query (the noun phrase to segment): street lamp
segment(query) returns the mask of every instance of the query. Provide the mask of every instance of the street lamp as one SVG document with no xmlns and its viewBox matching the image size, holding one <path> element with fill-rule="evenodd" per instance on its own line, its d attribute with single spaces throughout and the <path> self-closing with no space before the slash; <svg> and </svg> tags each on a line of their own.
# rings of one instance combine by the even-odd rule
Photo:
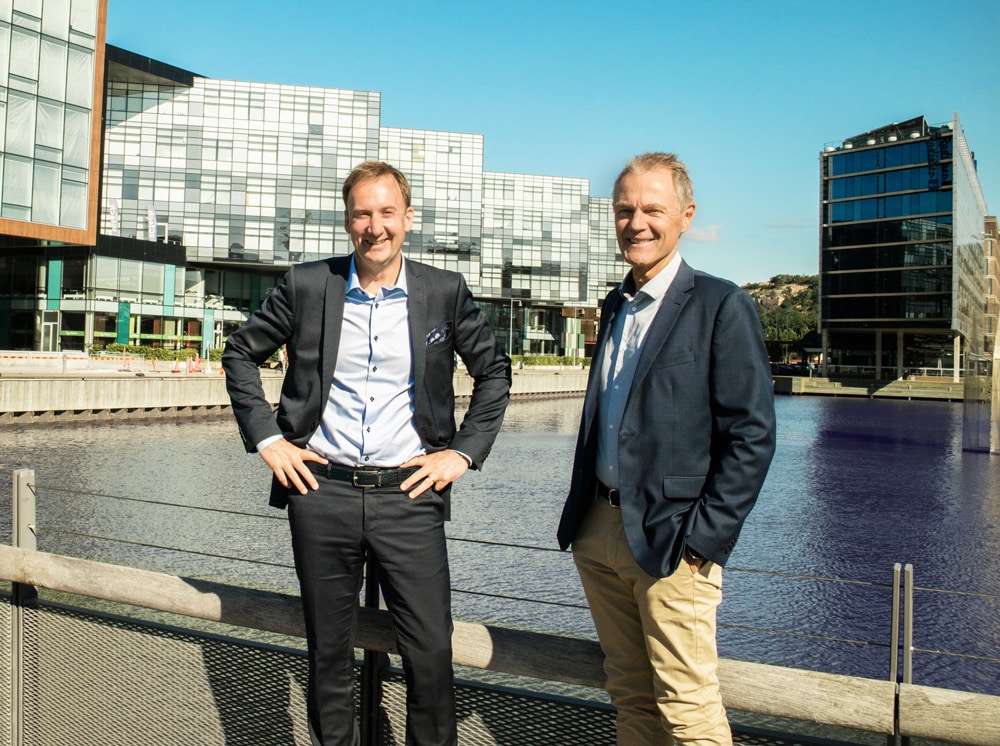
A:
<svg viewBox="0 0 1000 746">
<path fill-rule="evenodd" d="M 510 298 L 510 305 L 509 329 L 508 340 L 508 355 L 513 354 L 513 348 L 512 344 L 513 338 L 514 314 L 514 299 Z M 521 303 L 520 299 L 516 302 L 520 309 Z"/>
</svg>

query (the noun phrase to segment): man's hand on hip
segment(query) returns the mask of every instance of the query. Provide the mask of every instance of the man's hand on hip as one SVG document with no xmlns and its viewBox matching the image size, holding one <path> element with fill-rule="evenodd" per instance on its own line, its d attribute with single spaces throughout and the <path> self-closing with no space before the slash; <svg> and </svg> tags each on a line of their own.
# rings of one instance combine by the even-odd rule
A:
<svg viewBox="0 0 1000 746">
<path fill-rule="evenodd" d="M 464 474 L 469 469 L 469 462 L 465 457 L 456 451 L 448 449 L 415 457 L 406 462 L 403 467 L 420 466 L 420 469 L 399 486 L 402 491 L 409 491 L 409 498 L 415 498 L 430 488 L 440 491 Z"/>
<path fill-rule="evenodd" d="M 314 452 L 307 449 L 299 448 L 284 438 L 280 438 L 266 446 L 259 452 L 261 457 L 272 470 L 280 484 L 286 488 L 293 487 L 301 494 L 307 494 L 309 488 L 316 490 L 319 486 L 318 482 L 306 464 L 307 460 L 326 465 L 327 460 Z"/>
</svg>

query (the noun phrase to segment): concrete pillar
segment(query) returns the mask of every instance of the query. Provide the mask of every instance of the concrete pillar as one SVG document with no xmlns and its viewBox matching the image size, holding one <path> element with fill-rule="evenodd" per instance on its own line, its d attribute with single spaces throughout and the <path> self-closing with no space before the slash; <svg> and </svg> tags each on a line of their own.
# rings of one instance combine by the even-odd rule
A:
<svg viewBox="0 0 1000 746">
<path fill-rule="evenodd" d="M 904 333 L 898 330 L 897 335 L 897 379 L 902 379 L 905 371 L 904 362 Z"/>
<path fill-rule="evenodd" d="M 953 381 L 957 383 L 960 379 L 960 372 L 962 341 L 961 336 L 957 335 L 954 338 L 953 360 L 954 358 L 953 373 Z"/>
</svg>

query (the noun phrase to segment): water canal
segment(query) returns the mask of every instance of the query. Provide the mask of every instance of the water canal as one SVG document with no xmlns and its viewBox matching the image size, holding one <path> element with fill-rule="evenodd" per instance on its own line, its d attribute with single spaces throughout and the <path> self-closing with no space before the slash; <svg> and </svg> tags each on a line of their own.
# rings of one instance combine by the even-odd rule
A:
<svg viewBox="0 0 1000 746">
<path fill-rule="evenodd" d="M 961 404 L 808 397 L 778 397 L 778 452 L 763 492 L 731 560 L 720 617 L 720 650 L 724 656 L 878 678 L 888 676 L 892 564 L 912 563 L 915 582 L 915 683 L 1000 694 L 1000 543 L 1000 458 L 961 452 Z M 266 507 L 267 470 L 257 457 L 244 454 L 234 424 L 228 418 L 10 427 L 0 429 L 0 489 L 9 496 L 11 470 L 30 467 L 37 472 L 39 549 L 285 591 L 296 588 L 284 515 Z M 570 556 L 555 550 L 554 531 L 569 477 L 580 398 L 515 401 L 484 472 L 467 474 L 455 489 L 449 533 L 456 617 L 581 635 L 593 634 Z M 0 506 L 1 540 L 9 541 L 10 506 Z"/>
</svg>

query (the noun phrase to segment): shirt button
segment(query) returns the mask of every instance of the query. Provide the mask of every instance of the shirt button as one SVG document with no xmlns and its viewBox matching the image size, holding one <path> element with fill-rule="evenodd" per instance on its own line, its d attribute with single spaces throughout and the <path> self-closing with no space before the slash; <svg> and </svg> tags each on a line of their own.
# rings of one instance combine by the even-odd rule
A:
<svg viewBox="0 0 1000 746">
<path fill-rule="evenodd" d="M 373 366 L 372 369 L 373 372 L 377 371 L 377 366 Z"/>
<path fill-rule="evenodd" d="M 374 402 L 372 401 L 374 401 L 374 397 L 370 397 L 370 401 Z"/>
</svg>

